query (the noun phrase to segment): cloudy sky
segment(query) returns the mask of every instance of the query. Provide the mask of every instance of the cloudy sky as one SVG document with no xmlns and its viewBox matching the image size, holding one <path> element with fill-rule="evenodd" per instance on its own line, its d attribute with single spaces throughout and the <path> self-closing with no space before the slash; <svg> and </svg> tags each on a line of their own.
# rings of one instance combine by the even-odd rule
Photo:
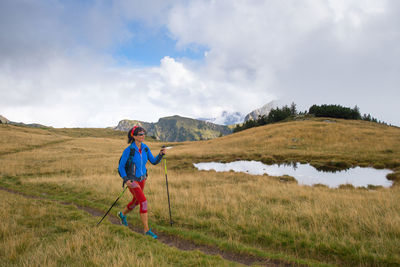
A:
<svg viewBox="0 0 400 267">
<path fill-rule="evenodd" d="M 358 106 L 360 110 L 388 123 L 400 125 L 399 107 L 400 87 L 400 1 L 396 0 L 220 0 L 145 0 L 86 1 L 36 0 L 0 0 L 0 114 L 13 121 L 35 122 L 56 127 L 99 127 L 114 126 L 122 119 L 135 119 L 154 122 L 162 117 L 176 114 L 189 117 L 217 117 L 223 111 L 247 113 L 273 100 L 280 105 L 295 102 L 300 110 L 308 109 L 312 104 L 338 104 L 350 107 Z"/>
</svg>

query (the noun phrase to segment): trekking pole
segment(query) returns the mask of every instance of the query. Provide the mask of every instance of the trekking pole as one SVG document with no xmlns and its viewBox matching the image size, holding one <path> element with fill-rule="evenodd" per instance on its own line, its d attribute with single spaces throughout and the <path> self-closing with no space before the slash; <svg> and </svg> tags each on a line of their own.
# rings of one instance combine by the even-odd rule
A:
<svg viewBox="0 0 400 267">
<path fill-rule="evenodd" d="M 120 194 L 115 201 L 108 210 L 102 218 L 97 224 L 96 226 L 98 226 L 100 224 L 110 211 L 124 193 L 128 187 L 126 186 Z"/>
<path fill-rule="evenodd" d="M 166 156 L 164 156 L 164 165 L 165 169 L 166 185 L 168 200 L 169 212 L 170 222 L 171 227 L 173 223 L 172 219 L 171 214 L 170 200 L 168 184 L 167 173 L 167 169 Z M 165 147 L 164 145 L 163 148 Z"/>
</svg>

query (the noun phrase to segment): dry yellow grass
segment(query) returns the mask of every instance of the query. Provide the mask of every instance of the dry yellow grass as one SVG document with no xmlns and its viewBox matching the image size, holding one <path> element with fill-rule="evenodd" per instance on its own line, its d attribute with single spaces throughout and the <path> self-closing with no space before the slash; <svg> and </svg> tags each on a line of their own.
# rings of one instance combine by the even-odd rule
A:
<svg viewBox="0 0 400 267">
<path fill-rule="evenodd" d="M 400 157 L 400 131 L 396 128 L 362 122 L 339 121 L 335 123 L 312 121 L 276 124 L 252 129 L 236 134 L 209 141 L 189 142 L 175 144 L 174 148 L 168 151 L 168 171 L 173 217 L 178 229 L 196 232 L 225 241 L 233 247 L 238 248 L 243 245 L 271 253 L 283 253 L 302 259 L 311 259 L 340 265 L 381 266 L 400 264 L 400 208 L 398 204 L 400 197 L 400 188 L 396 186 L 389 189 L 369 190 L 353 189 L 343 190 L 303 186 L 279 182 L 277 178 L 266 176 L 253 176 L 237 173 L 222 173 L 197 171 L 192 167 L 193 161 L 243 158 L 254 159 L 268 157 L 276 159 L 320 160 L 325 161 L 333 159 L 340 161 L 397 164 Z M 0 169 L 3 185 L 54 195 L 63 194 L 84 198 L 92 203 L 111 203 L 121 190 L 121 182 L 116 170 L 119 157 L 127 145 L 124 139 L 87 137 L 83 138 L 71 138 L 67 141 L 24 152 L 2 155 L 0 159 Z M 169 218 L 163 166 L 148 166 L 150 175 L 145 190 L 149 203 L 150 223 L 167 225 Z M 32 139 L 42 140 L 48 133 L 44 130 L 29 133 Z M 160 149 L 161 143 L 147 143 L 155 154 Z M 130 200 L 129 192 L 120 201 L 117 210 Z M 139 223 L 137 211 L 129 215 L 129 220 Z M 10 128 L 1 134 L 12 136 L 16 130 Z M 53 136 L 57 140 L 66 136 Z"/>
<path fill-rule="evenodd" d="M 49 133 L 40 129 L 34 129 L 23 127 L 18 127 L 6 125 L 1 125 L 0 130 L 0 134 L 1 138 L 0 141 L 1 153 L 8 153 L 28 149 L 32 147 L 39 147 L 46 144 L 56 141 L 63 140 L 60 136 Z"/>
</svg>

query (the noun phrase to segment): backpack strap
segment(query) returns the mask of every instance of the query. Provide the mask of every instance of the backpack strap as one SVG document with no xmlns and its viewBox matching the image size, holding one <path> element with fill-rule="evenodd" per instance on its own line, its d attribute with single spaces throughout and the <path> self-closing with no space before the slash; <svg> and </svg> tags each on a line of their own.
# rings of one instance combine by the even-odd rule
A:
<svg viewBox="0 0 400 267">
<path fill-rule="evenodd" d="M 135 154 L 135 149 L 131 147 L 130 149 L 130 153 L 129 157 L 133 159 L 133 158 Z"/>
<path fill-rule="evenodd" d="M 127 165 L 128 167 L 131 163 L 132 165 L 133 158 L 135 154 L 135 149 L 131 147 L 130 146 L 130 151 L 128 159 L 125 165 L 125 169 L 127 169 Z M 128 179 L 126 180 L 123 180 L 123 182 L 122 186 L 123 188 L 125 184 Z M 136 167 L 134 164 L 133 169 L 134 167 L 133 173 L 135 174 Z"/>
<path fill-rule="evenodd" d="M 131 164 L 133 160 L 133 158 L 135 154 L 135 149 L 131 147 L 130 150 L 129 156 L 125 166 L 125 168 Z"/>
</svg>

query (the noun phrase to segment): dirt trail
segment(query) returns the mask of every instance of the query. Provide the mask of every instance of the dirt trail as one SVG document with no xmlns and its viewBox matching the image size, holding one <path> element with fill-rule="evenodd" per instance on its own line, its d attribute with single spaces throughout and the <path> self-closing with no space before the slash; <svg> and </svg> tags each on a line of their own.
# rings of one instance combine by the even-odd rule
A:
<svg viewBox="0 0 400 267">
<path fill-rule="evenodd" d="M 246 265 L 251 265 L 255 264 L 263 266 L 301 266 L 295 263 L 290 263 L 283 261 L 264 258 L 246 254 L 241 254 L 222 250 L 216 247 L 196 244 L 190 241 L 171 235 L 161 232 L 157 232 L 158 240 L 166 245 L 187 251 L 190 250 L 198 250 L 209 255 L 218 255 L 227 260 Z M 12 189 L 6 188 L 0 186 L 0 190 L 6 191 L 10 193 L 21 195 L 27 198 L 49 200 L 65 205 L 74 205 L 79 209 L 87 212 L 93 216 L 100 217 L 100 218 L 104 215 L 104 211 L 103 211 L 89 207 L 82 206 L 72 203 L 48 199 L 44 197 L 35 196 L 16 191 Z M 116 215 L 108 214 L 107 218 L 111 223 L 121 225 Z M 129 224 L 129 229 L 138 233 L 143 233 L 143 229 Z"/>
</svg>

